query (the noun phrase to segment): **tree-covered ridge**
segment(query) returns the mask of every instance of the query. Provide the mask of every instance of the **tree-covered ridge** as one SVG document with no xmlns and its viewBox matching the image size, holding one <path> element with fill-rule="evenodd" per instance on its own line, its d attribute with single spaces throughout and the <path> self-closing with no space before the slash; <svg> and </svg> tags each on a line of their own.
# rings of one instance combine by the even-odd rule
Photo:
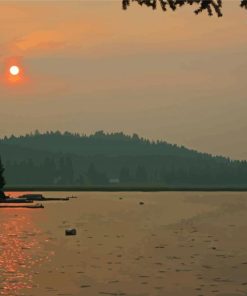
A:
<svg viewBox="0 0 247 296">
<path fill-rule="evenodd" d="M 151 141 L 136 134 L 130 135 L 126 135 L 122 132 L 116 133 L 105 133 L 102 131 L 98 131 L 90 135 L 79 134 L 66 132 L 62 133 L 58 131 L 52 132 L 40 133 L 38 130 L 33 133 L 17 137 L 13 135 L 9 137 L 0 138 L 0 144 L 17 145 L 20 147 L 35 150 L 47 151 L 56 153 L 60 152 L 65 153 L 71 153 L 81 155 L 94 155 L 96 154 L 105 155 L 163 155 L 196 156 L 202 156 L 205 158 L 212 158 L 212 155 L 205 153 L 200 153 L 194 150 L 189 149 L 183 146 L 179 146 L 175 144 L 171 144 L 164 141 L 156 140 L 158 141 Z M 227 158 L 216 156 L 223 161 L 227 161 Z"/>
<path fill-rule="evenodd" d="M 167 186 L 247 186 L 247 162 L 231 160 L 223 157 L 202 153 L 162 141 L 152 141 L 142 138 L 135 134 L 130 136 L 122 133 L 106 133 L 100 131 L 88 136 L 70 133 L 48 132 L 40 135 L 38 131 L 32 134 L 18 137 L 12 136 L 0 140 L 0 154 L 3 158 L 6 169 L 6 178 L 9 185 L 107 185 L 111 184 L 128 185 Z"/>
<path fill-rule="evenodd" d="M 198 14 L 204 11 L 207 11 L 208 15 L 212 16 L 214 12 L 216 13 L 218 17 L 222 17 L 223 16 L 222 12 L 223 0 L 122 0 L 122 5 L 124 10 L 125 10 L 129 7 L 131 3 L 135 2 L 142 6 L 146 6 L 155 9 L 159 6 L 163 11 L 167 11 L 167 9 L 170 9 L 174 11 L 178 8 L 179 8 L 185 5 L 197 5 L 197 7 L 194 11 L 195 14 Z M 247 9 L 247 0 L 240 0 L 240 7 Z"/>
</svg>

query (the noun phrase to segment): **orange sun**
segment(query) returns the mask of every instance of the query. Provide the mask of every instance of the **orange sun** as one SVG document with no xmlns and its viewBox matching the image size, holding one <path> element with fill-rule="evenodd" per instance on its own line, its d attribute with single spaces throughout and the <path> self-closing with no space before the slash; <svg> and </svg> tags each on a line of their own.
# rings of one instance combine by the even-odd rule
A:
<svg viewBox="0 0 247 296">
<path fill-rule="evenodd" d="M 25 72 L 27 72 L 24 70 L 26 70 L 22 62 L 22 58 L 20 57 L 9 57 L 11 58 L 7 58 L 5 62 L 4 79 L 7 85 L 12 87 L 14 85 L 20 85 L 22 86 L 26 84 L 29 80 Z M 0 81 L 1 79 L 1 74 L 0 76 Z"/>
<path fill-rule="evenodd" d="M 20 72 L 20 68 L 18 66 L 14 65 L 12 65 L 9 69 L 9 73 L 14 76 L 17 76 Z"/>
</svg>

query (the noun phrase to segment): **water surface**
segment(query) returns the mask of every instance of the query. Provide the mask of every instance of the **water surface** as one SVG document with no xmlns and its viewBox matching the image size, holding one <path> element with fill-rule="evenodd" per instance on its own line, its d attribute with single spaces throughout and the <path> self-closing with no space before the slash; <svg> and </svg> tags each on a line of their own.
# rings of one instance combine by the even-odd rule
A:
<svg viewBox="0 0 247 296">
<path fill-rule="evenodd" d="M 0 295 L 70 295 L 74 296 L 89 295 L 167 295 L 172 296 L 197 295 L 246 295 L 247 288 L 247 199 L 246 193 L 222 193 L 176 192 L 144 193 L 132 192 L 116 193 L 85 192 L 73 194 L 79 197 L 66 202 L 44 202 L 45 209 L 1 209 L 0 222 Z M 72 194 L 65 192 L 47 192 L 43 194 L 48 197 L 64 197 Z M 69 237 L 64 236 L 65 229 L 74 226 L 77 230 L 77 236 Z"/>
</svg>

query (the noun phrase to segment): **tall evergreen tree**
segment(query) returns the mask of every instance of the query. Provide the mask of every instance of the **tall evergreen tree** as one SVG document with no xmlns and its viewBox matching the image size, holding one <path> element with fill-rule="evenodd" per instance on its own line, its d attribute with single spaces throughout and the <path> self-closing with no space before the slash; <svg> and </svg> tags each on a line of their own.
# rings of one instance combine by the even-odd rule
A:
<svg viewBox="0 0 247 296">
<path fill-rule="evenodd" d="M 5 169 L 4 168 L 0 157 L 0 198 L 4 198 L 5 197 L 5 193 L 4 195 L 3 189 L 5 185 L 6 184 L 5 179 L 3 175 Z"/>
</svg>

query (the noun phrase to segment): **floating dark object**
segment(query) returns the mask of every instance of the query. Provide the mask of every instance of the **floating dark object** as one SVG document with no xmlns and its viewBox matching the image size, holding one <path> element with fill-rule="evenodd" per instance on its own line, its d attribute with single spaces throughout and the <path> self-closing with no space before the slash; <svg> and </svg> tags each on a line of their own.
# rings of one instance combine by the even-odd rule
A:
<svg viewBox="0 0 247 296">
<path fill-rule="evenodd" d="M 72 228 L 70 229 L 66 229 L 65 231 L 65 235 L 68 236 L 76 235 L 77 233 L 76 229 Z"/>
<path fill-rule="evenodd" d="M 144 202 L 139 202 L 140 205 L 144 205 Z"/>
</svg>

